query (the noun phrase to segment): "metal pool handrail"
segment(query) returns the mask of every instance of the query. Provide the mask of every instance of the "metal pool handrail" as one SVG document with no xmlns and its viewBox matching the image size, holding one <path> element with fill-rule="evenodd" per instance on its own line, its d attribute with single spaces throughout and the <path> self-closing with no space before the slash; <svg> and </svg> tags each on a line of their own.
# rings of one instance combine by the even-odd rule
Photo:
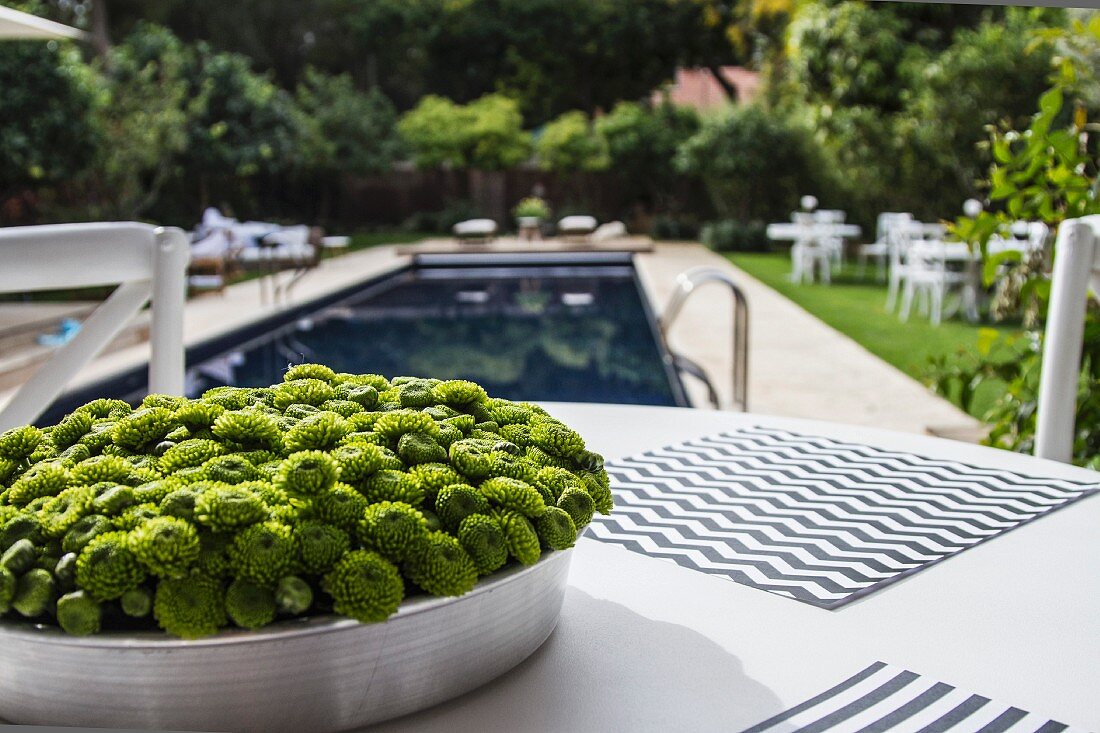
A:
<svg viewBox="0 0 1100 733">
<path fill-rule="evenodd" d="M 0 431 L 34 421 L 64 389 L 67 383 L 112 341 L 147 303 L 151 304 L 149 391 L 181 395 L 184 388 L 183 316 L 186 286 L 186 270 L 190 257 L 189 243 L 182 230 L 130 222 L 117 222 L 0 228 L 0 292 L 22 292 L 113 285 L 119 285 L 103 303 L 86 318 L 79 333 L 63 346 L 19 389 L 0 413 Z"/>
<path fill-rule="evenodd" d="M 733 298 L 732 371 L 732 384 L 731 403 L 734 408 L 747 412 L 748 340 L 748 305 L 744 294 L 737 284 L 727 273 L 712 267 L 700 266 L 684 271 L 677 277 L 676 288 L 658 320 L 661 332 L 667 346 L 669 330 L 681 311 L 689 296 L 705 283 L 716 282 L 727 286 Z M 713 389 L 705 375 L 701 377 L 713 395 Z"/>
</svg>

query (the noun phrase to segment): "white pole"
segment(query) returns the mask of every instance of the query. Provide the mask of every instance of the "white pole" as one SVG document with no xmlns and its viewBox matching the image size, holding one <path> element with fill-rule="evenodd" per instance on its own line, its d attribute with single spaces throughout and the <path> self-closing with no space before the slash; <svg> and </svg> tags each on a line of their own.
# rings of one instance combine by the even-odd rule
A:
<svg viewBox="0 0 1100 733">
<path fill-rule="evenodd" d="M 184 394 L 185 353 L 183 338 L 184 309 L 186 300 L 186 271 L 190 258 L 190 248 L 186 237 L 181 229 L 160 227 L 155 230 L 154 258 L 153 265 L 154 274 L 151 305 L 152 309 L 150 336 L 151 352 L 149 370 L 149 392 L 179 395 Z"/>
</svg>

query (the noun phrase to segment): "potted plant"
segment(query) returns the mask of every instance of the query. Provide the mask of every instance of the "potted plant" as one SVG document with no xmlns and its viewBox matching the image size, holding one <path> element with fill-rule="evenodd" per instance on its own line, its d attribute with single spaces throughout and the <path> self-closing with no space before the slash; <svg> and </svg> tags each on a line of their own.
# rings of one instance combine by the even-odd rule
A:
<svg viewBox="0 0 1100 733">
<path fill-rule="evenodd" d="M 519 235 L 521 239 L 533 240 L 539 238 L 539 227 L 542 221 L 548 219 L 550 215 L 550 209 L 545 200 L 536 196 L 530 196 L 520 201 L 513 210 L 519 229 Z"/>
</svg>

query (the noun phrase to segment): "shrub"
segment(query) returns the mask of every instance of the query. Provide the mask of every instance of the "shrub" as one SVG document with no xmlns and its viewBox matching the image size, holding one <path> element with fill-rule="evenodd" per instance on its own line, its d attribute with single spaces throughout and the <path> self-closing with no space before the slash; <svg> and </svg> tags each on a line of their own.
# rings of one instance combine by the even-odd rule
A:
<svg viewBox="0 0 1100 733">
<path fill-rule="evenodd" d="M 785 218 L 803 193 L 819 189 L 814 158 L 804 131 L 758 105 L 749 105 L 735 108 L 705 120 L 700 130 L 680 146 L 676 160 L 678 169 L 687 174 L 698 176 L 703 182 L 718 213 L 724 217 L 742 220 Z"/>
<path fill-rule="evenodd" d="M 563 114 L 545 126 L 536 143 L 539 166 L 545 170 L 559 172 L 597 171 L 606 169 L 610 164 L 607 143 L 595 130 L 584 113 L 579 111 L 571 111 Z"/>
<path fill-rule="evenodd" d="M 399 133 L 412 152 L 417 166 L 423 168 L 451 167 L 456 168 L 469 167 L 484 170 L 503 170 L 521 163 L 531 154 L 530 135 L 522 130 L 523 120 L 518 105 L 514 100 L 499 94 L 485 95 L 467 105 L 458 105 L 450 100 L 432 95 L 422 98 L 417 105 L 403 116 L 398 124 Z"/>
<path fill-rule="evenodd" d="M 707 223 L 701 228 L 700 239 L 710 249 L 720 252 L 760 252 L 768 250 L 768 240 L 766 234 L 766 225 L 759 221 L 742 222 L 737 220 L 726 219 Z"/>
</svg>

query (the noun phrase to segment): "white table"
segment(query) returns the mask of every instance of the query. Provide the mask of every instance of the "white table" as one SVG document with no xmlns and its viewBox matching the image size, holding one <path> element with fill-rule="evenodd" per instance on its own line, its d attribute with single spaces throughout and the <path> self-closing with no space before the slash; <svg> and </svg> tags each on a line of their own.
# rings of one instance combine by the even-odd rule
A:
<svg viewBox="0 0 1100 733">
<path fill-rule="evenodd" d="M 830 282 L 830 259 L 834 253 L 833 249 L 825 245 L 831 240 L 835 242 L 837 258 L 841 256 L 842 239 L 860 237 L 861 231 L 857 225 L 833 222 L 815 222 L 808 223 L 775 223 L 767 225 L 766 234 L 770 240 L 791 240 L 793 244 L 791 252 L 792 260 L 791 280 L 799 283 L 808 276 L 809 281 L 813 282 L 815 268 L 820 270 L 822 282 Z"/>
<path fill-rule="evenodd" d="M 879 660 L 1072 725 L 1100 731 L 1100 497 L 1094 495 L 938 563 L 837 610 L 825 610 L 587 538 L 577 543 L 560 626 L 540 650 L 510 673 L 483 688 L 432 709 L 380 726 L 386 731 L 739 731 L 820 693 Z M 733 413 L 664 408 L 550 403 L 547 408 L 585 435 L 590 446 L 611 459 L 737 427 L 777 427 L 1038 475 L 1089 481 L 1100 481 L 1099 473 L 1025 456 L 941 439 L 818 422 Z"/>
</svg>

